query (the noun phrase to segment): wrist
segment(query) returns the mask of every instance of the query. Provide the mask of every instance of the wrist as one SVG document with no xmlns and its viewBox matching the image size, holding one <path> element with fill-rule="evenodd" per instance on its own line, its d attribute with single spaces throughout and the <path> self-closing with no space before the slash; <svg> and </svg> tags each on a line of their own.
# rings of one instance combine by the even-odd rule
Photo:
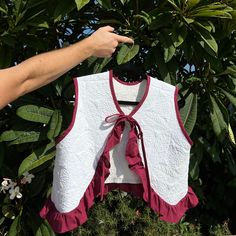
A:
<svg viewBox="0 0 236 236">
<path fill-rule="evenodd" d="M 86 38 L 81 42 L 84 43 L 85 50 L 87 51 L 88 57 L 94 56 L 96 51 L 96 48 L 95 48 L 93 40 L 92 41 L 91 36 L 87 37 L 89 38 Z"/>
</svg>

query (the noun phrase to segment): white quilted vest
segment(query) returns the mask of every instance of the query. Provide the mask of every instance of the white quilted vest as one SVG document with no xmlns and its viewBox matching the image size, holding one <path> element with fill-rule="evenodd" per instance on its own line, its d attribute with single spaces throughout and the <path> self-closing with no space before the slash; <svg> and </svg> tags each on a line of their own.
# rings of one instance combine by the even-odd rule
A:
<svg viewBox="0 0 236 236">
<path fill-rule="evenodd" d="M 166 202 L 171 205 L 177 204 L 188 193 L 188 171 L 191 142 L 181 122 L 177 106 L 177 89 L 173 86 L 158 80 L 150 77 L 140 83 L 124 83 L 112 77 L 112 72 L 105 72 L 76 78 L 74 79 L 76 92 L 76 102 L 72 121 L 70 126 L 60 138 L 57 145 L 51 199 L 58 211 L 64 213 L 69 212 L 77 207 L 92 179 L 95 173 L 97 164 L 103 150 L 103 147 L 108 135 L 112 131 L 113 124 L 104 123 L 105 118 L 110 115 L 116 114 L 122 111 L 126 114 L 131 114 L 134 119 L 138 122 L 142 130 L 148 165 L 150 184 L 154 191 Z M 124 156 L 127 133 L 129 128 L 128 122 L 122 137 L 121 143 L 114 148 L 110 154 L 111 160 L 110 174 L 105 183 L 140 183 L 139 177 L 129 169 Z M 135 107 L 127 106 L 120 106 L 116 100 L 140 101 L 139 105 Z"/>
</svg>

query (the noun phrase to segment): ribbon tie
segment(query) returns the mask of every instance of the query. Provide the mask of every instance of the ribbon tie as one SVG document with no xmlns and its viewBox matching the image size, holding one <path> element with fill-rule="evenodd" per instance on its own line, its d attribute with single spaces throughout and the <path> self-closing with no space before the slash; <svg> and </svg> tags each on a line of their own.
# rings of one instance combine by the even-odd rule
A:
<svg viewBox="0 0 236 236">
<path fill-rule="evenodd" d="M 105 122 L 110 123 L 114 123 L 114 126 L 108 137 L 102 156 L 101 167 L 101 192 L 100 190 L 101 200 L 102 200 L 104 195 L 105 189 L 105 180 L 108 176 L 110 172 L 109 173 L 110 163 L 110 158 L 109 151 L 116 145 L 120 142 L 121 138 L 121 134 L 123 133 L 125 126 L 125 122 L 128 122 L 130 124 L 130 128 L 127 141 L 125 153 L 126 160 L 128 161 L 129 167 L 134 172 L 140 177 L 143 187 L 144 192 L 143 197 L 150 202 L 151 191 L 149 175 L 147 162 L 142 130 L 138 122 L 131 116 L 123 114 L 114 114 L 105 118 Z M 142 159 L 139 152 L 138 143 L 138 139 L 142 140 L 141 141 L 142 152 L 145 164 L 145 167 L 143 164 Z"/>
</svg>

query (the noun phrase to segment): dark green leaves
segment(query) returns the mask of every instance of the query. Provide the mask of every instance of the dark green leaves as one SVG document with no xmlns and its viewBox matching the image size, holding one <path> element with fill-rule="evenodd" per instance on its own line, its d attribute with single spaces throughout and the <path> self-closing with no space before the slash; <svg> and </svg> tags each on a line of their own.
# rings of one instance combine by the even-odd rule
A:
<svg viewBox="0 0 236 236">
<path fill-rule="evenodd" d="M 218 87 L 218 88 L 229 100 L 236 108 L 236 93 L 234 93 L 231 91 L 226 91 L 225 89 Z"/>
<path fill-rule="evenodd" d="M 186 2 L 187 8 L 190 9 L 196 6 L 200 1 L 201 0 L 189 0 L 187 1 Z"/>
<path fill-rule="evenodd" d="M 228 113 L 225 107 L 219 99 L 214 96 L 210 95 L 211 106 L 210 109 L 211 109 L 210 113 L 210 117 L 212 121 L 213 129 L 217 137 L 220 141 L 223 141 L 225 139 L 227 131 L 228 131 Z"/>
<path fill-rule="evenodd" d="M 200 44 L 205 50 L 209 51 L 215 55 L 216 55 L 218 51 L 218 47 L 217 43 L 215 39 L 210 33 L 209 31 L 205 30 L 198 30 L 197 33 L 199 34 L 200 38 L 199 42 Z"/>
<path fill-rule="evenodd" d="M 205 17 L 209 18 L 212 17 L 223 18 L 227 18 L 231 19 L 232 17 L 230 13 L 233 9 L 225 4 L 223 4 L 219 2 L 216 2 L 208 5 L 204 5 L 200 7 L 196 8 L 190 13 L 191 17 Z"/>
<path fill-rule="evenodd" d="M 191 93 L 187 98 L 185 101 L 185 106 L 181 109 L 180 110 L 181 117 L 185 128 L 189 135 L 190 135 L 195 125 L 197 117 L 197 101 L 198 97 L 197 94 L 195 94 Z"/>
<path fill-rule="evenodd" d="M 172 40 L 175 47 L 179 47 L 184 41 L 187 35 L 187 30 L 186 26 L 182 23 L 177 22 L 174 26 L 172 34 Z"/>
<path fill-rule="evenodd" d="M 30 213 L 29 219 L 32 223 L 30 225 L 31 230 L 32 228 L 33 234 L 35 236 L 55 236 L 55 235 L 51 228 L 47 222 L 48 221 L 40 219 L 37 213 L 32 210 Z"/>
<path fill-rule="evenodd" d="M 21 214 L 19 214 L 14 220 L 12 224 L 11 225 L 10 229 L 7 235 L 10 236 L 21 236 Z"/>
<path fill-rule="evenodd" d="M 55 143 L 53 142 L 51 142 L 44 148 L 37 150 L 24 159 L 20 166 L 18 170 L 18 176 L 20 176 L 27 171 L 29 171 L 35 168 L 39 167 L 48 161 L 55 157 L 55 152 L 53 149 L 55 145 Z"/>
<path fill-rule="evenodd" d="M 130 47 L 124 44 L 120 49 L 117 56 L 117 63 L 118 65 L 128 62 L 138 54 L 139 50 L 139 45 L 134 45 Z"/>
<path fill-rule="evenodd" d="M 47 137 L 51 140 L 52 140 L 59 135 L 60 131 L 61 131 L 62 121 L 62 116 L 60 111 L 59 110 L 55 110 L 52 115 L 49 127 L 49 132 L 48 130 Z"/>
<path fill-rule="evenodd" d="M 160 33 L 159 38 L 164 50 L 164 61 L 167 62 L 171 60 L 175 53 L 176 49 L 173 42 L 171 38 L 171 34 L 170 32 L 168 33 L 169 32 L 165 32 L 161 34 Z"/>
</svg>

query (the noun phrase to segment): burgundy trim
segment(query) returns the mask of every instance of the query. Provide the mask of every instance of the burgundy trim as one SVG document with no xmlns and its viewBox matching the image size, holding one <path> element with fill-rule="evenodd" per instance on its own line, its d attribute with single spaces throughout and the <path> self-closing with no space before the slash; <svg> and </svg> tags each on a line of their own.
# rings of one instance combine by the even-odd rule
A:
<svg viewBox="0 0 236 236">
<path fill-rule="evenodd" d="M 51 196 L 48 197 L 44 206 L 40 212 L 40 216 L 48 221 L 52 228 L 54 232 L 59 233 L 64 233 L 75 229 L 83 224 L 87 221 L 88 217 L 87 213 L 90 208 L 94 205 L 94 200 L 99 194 L 99 189 L 95 182 L 95 177 L 88 187 L 85 193 L 78 206 L 73 210 L 69 212 L 64 213 L 60 213 L 56 208 L 54 204 L 51 200 Z M 160 215 L 160 219 L 172 223 L 178 223 L 188 209 L 193 207 L 198 204 L 198 200 L 190 186 L 187 193 L 184 198 L 175 205 L 171 205 L 167 203 L 152 190 L 152 196 L 153 201 L 151 205 L 155 205 L 156 206 L 153 210 Z M 136 197 L 142 198 L 143 193 L 143 189 L 142 184 L 118 184 L 110 183 L 105 185 L 105 195 L 111 191 L 117 189 L 130 193 Z"/>
<path fill-rule="evenodd" d="M 118 82 L 122 84 L 130 86 L 135 85 L 136 85 L 142 82 L 143 81 L 131 82 L 125 82 L 120 80 L 116 77 L 113 77 L 113 72 L 111 69 L 109 72 L 109 83 L 112 96 L 113 100 L 117 110 L 120 114 L 124 114 L 124 113 L 120 107 L 120 106 L 117 99 L 114 88 L 113 79 L 113 78 Z M 147 75 L 147 79 L 146 86 L 144 94 L 142 98 L 138 104 L 131 112 L 128 116 L 132 116 L 137 112 L 144 102 L 148 94 L 150 85 L 150 76 Z"/>
<path fill-rule="evenodd" d="M 56 144 L 57 144 L 63 140 L 69 133 L 73 127 L 75 122 L 76 115 L 78 106 L 78 82 L 76 78 L 73 79 L 75 91 L 75 101 L 73 113 L 72 119 L 69 126 L 66 130 L 64 130 L 62 134 L 58 136 L 56 140 Z"/>
<path fill-rule="evenodd" d="M 103 196 L 113 189 L 118 188 L 124 191 L 131 192 L 135 195 L 143 198 L 154 211 L 160 215 L 160 219 L 175 223 L 179 221 L 187 209 L 196 206 L 199 200 L 189 186 L 188 191 L 185 196 L 175 205 L 168 204 L 151 188 L 146 160 L 144 166 L 138 147 L 138 139 L 142 139 L 142 133 L 136 120 L 128 115 L 120 114 L 116 114 L 117 120 L 111 119 L 115 117 L 109 116 L 106 120 L 108 122 L 115 123 L 114 127 L 109 135 L 103 152 L 98 162 L 94 176 L 84 194 L 78 205 L 74 210 L 65 213 L 61 213 L 56 209 L 54 204 L 49 197 L 46 202 L 40 213 L 41 217 L 48 220 L 54 231 L 59 233 L 63 233 L 74 229 L 85 222 L 88 219 L 87 212 L 93 206 L 95 197 L 103 198 Z M 110 157 L 109 153 L 112 148 L 120 142 L 121 136 L 124 130 L 126 120 L 130 123 L 131 128 L 128 135 L 128 139 L 125 154 L 129 168 L 140 177 L 141 184 L 105 184 L 105 180 L 109 175 L 110 161 Z"/>
<path fill-rule="evenodd" d="M 179 90 L 177 86 L 175 90 L 174 100 L 176 113 L 179 124 L 182 131 L 184 135 L 188 141 L 191 146 L 192 146 L 193 142 L 187 132 L 184 126 L 179 110 L 178 105 L 178 94 Z"/>
</svg>

